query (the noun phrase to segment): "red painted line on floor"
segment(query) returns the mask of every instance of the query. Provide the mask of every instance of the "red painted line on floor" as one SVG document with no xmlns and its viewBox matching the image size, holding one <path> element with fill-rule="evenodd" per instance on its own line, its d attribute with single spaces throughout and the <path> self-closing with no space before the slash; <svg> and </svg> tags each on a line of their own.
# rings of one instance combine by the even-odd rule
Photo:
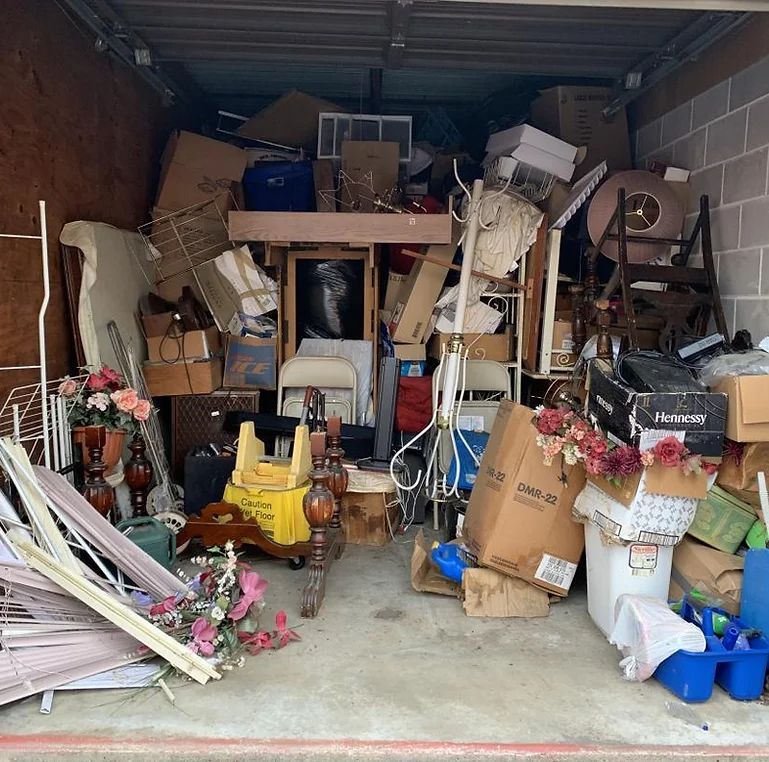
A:
<svg viewBox="0 0 769 762">
<path fill-rule="evenodd" d="M 607 758 L 629 756 L 707 758 L 742 756 L 752 759 L 769 758 L 769 746 L 734 746 L 594 745 L 559 743 L 537 744 L 418 741 L 355 740 L 351 739 L 329 740 L 225 738 L 153 738 L 142 740 L 64 734 L 60 735 L 0 735 L 0 752 L 9 753 L 65 754 L 91 751 L 133 753 L 157 753 L 161 751 L 166 756 L 231 752 L 238 755 L 279 754 L 356 754 L 360 755 L 389 753 L 401 755 L 412 754 L 444 756 L 539 756 L 544 755 L 565 757 L 598 756 Z"/>
</svg>

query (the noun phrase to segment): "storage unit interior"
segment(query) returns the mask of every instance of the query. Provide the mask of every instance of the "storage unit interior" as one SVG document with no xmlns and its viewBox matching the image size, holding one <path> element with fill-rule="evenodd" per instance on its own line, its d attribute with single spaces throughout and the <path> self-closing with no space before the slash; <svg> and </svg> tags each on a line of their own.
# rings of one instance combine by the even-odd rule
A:
<svg viewBox="0 0 769 762">
<path fill-rule="evenodd" d="M 39 228 L 38 198 L 47 201 L 52 292 L 46 318 L 49 379 L 75 373 L 78 363 L 64 268 L 56 243 L 64 223 L 87 219 L 132 231 L 149 222 L 164 146 L 173 128 L 230 140 L 222 113 L 250 117 L 292 89 L 311 94 L 353 113 L 412 117 L 412 140 L 435 141 L 445 156 L 480 160 L 489 134 L 525 121 L 539 92 L 560 86 L 614 88 L 607 102 L 614 119 L 628 117 L 628 166 L 643 168 L 653 161 L 689 170 L 686 232 L 695 224 L 701 192 L 710 197 L 714 257 L 728 332 L 748 329 L 757 342 L 769 329 L 769 162 L 769 6 L 768 2 L 504 2 L 401 0 L 306 2 L 135 0 L 9 0 L 0 37 L 0 84 L 4 97 L 0 152 L 4 181 L 0 190 L 0 229 L 32 233 Z M 707 705 L 708 734 L 669 715 L 663 686 L 620 681 L 616 653 L 588 618 L 582 572 L 571 594 L 541 620 L 467 618 L 453 598 L 414 592 L 408 577 L 416 524 L 381 548 L 350 547 L 328 576 L 325 607 L 299 629 L 303 640 L 284 652 L 260 655 L 215 685 L 181 687 L 174 707 L 161 694 L 110 705 L 100 693 L 59 692 L 51 716 L 40 715 L 36 697 L 3 709 L 3 744 L 13 753 L 54 753 L 62 742 L 85 757 L 131 740 L 138 756 L 176 743 L 193 755 L 211 754 L 208 744 L 266 754 L 408 757 L 451 754 L 514 755 L 525 745 L 543 758 L 566 751 L 589 760 L 627 746 L 628 759 L 653 741 L 659 758 L 681 746 L 708 746 L 726 756 L 744 746 L 746 759 L 765 754 L 765 707 L 719 695 Z M 375 240 L 320 241 L 273 240 L 253 245 L 260 263 L 277 264 L 297 279 L 291 290 L 292 326 L 282 324 L 272 350 L 280 362 L 297 352 L 297 330 L 314 338 L 314 251 L 306 244 L 335 246 L 346 277 L 345 319 L 353 325 L 345 339 L 375 341 L 379 334 L 376 315 L 386 295 L 387 271 L 371 267 Z M 571 311 L 563 286 L 585 275 L 573 222 L 560 243 L 560 295 L 553 238 L 524 259 L 519 283 L 536 273 L 546 315 L 527 366 L 523 314 L 508 304 L 502 308 L 518 339 L 515 356 L 506 358 L 513 394 L 536 405 L 560 378 L 555 340 L 560 311 Z M 37 380 L 37 353 L 38 294 L 43 280 L 34 240 L 2 243 L 0 354 L 11 369 L 0 377 L 0 394 Z M 297 621 L 302 578 L 276 559 L 254 562 L 271 583 L 268 615 L 283 607 Z M 184 420 L 182 396 L 156 403 L 167 421 Z M 274 412 L 276 383 L 245 404 Z M 180 280 L 169 279 L 157 291 L 175 302 Z M 376 353 L 370 368 L 374 394 L 379 370 Z M 192 394 L 198 382 L 187 375 L 180 380 Z M 427 537 L 443 540 L 427 523 Z M 173 452 L 175 468 L 185 453 Z"/>
</svg>

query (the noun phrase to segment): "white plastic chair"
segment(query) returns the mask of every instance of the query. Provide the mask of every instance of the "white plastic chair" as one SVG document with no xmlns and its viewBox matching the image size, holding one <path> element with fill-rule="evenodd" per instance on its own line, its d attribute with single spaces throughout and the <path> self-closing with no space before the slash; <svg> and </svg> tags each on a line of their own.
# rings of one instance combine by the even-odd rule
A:
<svg viewBox="0 0 769 762">
<path fill-rule="evenodd" d="M 464 394 L 460 409 L 458 425 L 467 418 L 473 418 L 475 424 L 479 423 L 478 419 L 482 419 L 482 431 L 490 433 L 502 398 L 512 398 L 511 379 L 508 369 L 498 362 L 483 360 L 466 360 Z M 446 430 L 438 430 L 439 441 L 433 472 L 434 484 L 440 484 L 441 478 L 448 473 L 454 453 L 451 440 L 451 433 Z M 434 373 L 432 383 L 432 400 L 434 408 L 438 405 L 443 383 L 444 365 L 439 373 Z M 434 528 L 439 529 L 437 511 L 434 506 Z M 462 373 L 460 372 L 458 392 L 462 389 Z M 483 393 L 484 399 L 477 399 L 479 393 Z M 457 440 L 457 446 L 461 445 L 461 440 Z"/>
<path fill-rule="evenodd" d="M 341 417 L 343 423 L 355 423 L 357 411 L 357 377 L 355 369 L 351 362 L 342 357 L 296 356 L 283 363 L 279 373 L 278 383 L 277 408 L 283 416 L 299 417 L 303 403 L 304 391 L 308 385 L 315 386 L 326 394 L 325 403 L 326 416 L 333 415 Z M 276 444 L 276 453 L 285 457 L 289 440 L 285 437 L 280 437 Z M 290 390 L 297 390 L 293 394 Z"/>
</svg>

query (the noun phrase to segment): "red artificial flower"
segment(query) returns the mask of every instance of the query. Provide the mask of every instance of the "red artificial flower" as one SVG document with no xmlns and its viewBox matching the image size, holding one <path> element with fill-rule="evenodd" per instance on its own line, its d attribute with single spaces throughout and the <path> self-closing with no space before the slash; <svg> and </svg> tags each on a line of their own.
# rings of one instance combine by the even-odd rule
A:
<svg viewBox="0 0 769 762">
<path fill-rule="evenodd" d="M 176 601 L 175 596 L 169 596 L 161 602 L 152 606 L 149 612 L 151 616 L 160 616 L 166 613 L 170 613 L 174 611 L 176 607 Z"/>
<path fill-rule="evenodd" d="M 724 444 L 724 457 L 734 459 L 737 466 L 741 465 L 745 447 L 744 443 L 740 443 L 729 439 L 725 439 Z"/>
<path fill-rule="evenodd" d="M 588 458 L 598 458 L 604 454 L 608 448 L 607 441 L 602 435 L 595 431 L 588 431 L 578 444 L 579 450 Z"/>
<path fill-rule="evenodd" d="M 585 468 L 588 474 L 595 476 L 599 476 L 603 474 L 603 462 L 601 457 L 596 457 L 588 456 L 585 462 Z"/>
<path fill-rule="evenodd" d="M 708 461 L 703 460 L 701 463 L 702 468 L 708 475 L 712 475 L 718 472 L 718 464 Z"/>
<path fill-rule="evenodd" d="M 604 473 L 607 477 L 616 478 L 627 477 L 639 472 L 642 468 L 640 453 L 636 447 L 626 446 L 618 447 L 604 454 L 602 458 Z"/>
<path fill-rule="evenodd" d="M 123 383 L 123 379 L 120 373 L 104 365 L 101 370 L 100 374 L 103 379 L 109 384 L 115 385 L 119 385 Z"/>
<path fill-rule="evenodd" d="M 541 434 L 550 435 L 556 434 L 563 424 L 564 418 L 564 410 L 557 408 L 545 408 L 540 413 L 537 420 L 537 429 Z"/>
<path fill-rule="evenodd" d="M 100 374 L 92 373 L 88 377 L 86 383 L 89 388 L 94 391 L 102 391 L 108 388 L 109 384 L 107 380 Z"/>
<path fill-rule="evenodd" d="M 253 633 L 249 633 L 240 631 L 236 634 L 239 640 L 252 655 L 256 655 L 261 651 L 267 649 L 273 649 L 276 647 L 271 634 L 265 631 L 260 631 Z"/>
<path fill-rule="evenodd" d="M 287 628 L 287 614 L 282 610 L 276 614 L 276 634 L 278 637 L 279 648 L 283 647 L 293 640 L 297 641 L 301 639 L 299 635 L 293 630 Z"/>
<path fill-rule="evenodd" d="M 669 436 L 657 442 L 653 449 L 656 460 L 665 466 L 670 467 L 680 466 L 687 451 L 683 443 L 673 436 Z"/>
</svg>

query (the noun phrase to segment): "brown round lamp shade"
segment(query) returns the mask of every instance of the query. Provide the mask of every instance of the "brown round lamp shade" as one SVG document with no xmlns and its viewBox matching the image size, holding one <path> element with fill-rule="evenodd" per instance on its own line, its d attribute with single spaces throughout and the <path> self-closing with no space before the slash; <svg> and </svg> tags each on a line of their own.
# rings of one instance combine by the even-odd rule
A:
<svg viewBox="0 0 769 762">
<path fill-rule="evenodd" d="M 617 193 L 620 188 L 625 188 L 626 206 L 625 226 L 628 235 L 653 238 L 677 238 L 681 235 L 684 216 L 684 207 L 668 182 L 653 173 L 642 170 L 632 170 L 615 174 L 605 181 L 594 194 L 588 212 L 587 224 L 590 237 L 594 244 L 599 241 L 617 206 Z M 667 253 L 670 247 L 665 244 L 649 244 L 628 241 L 628 261 L 635 263 L 647 262 Z M 611 260 L 618 261 L 618 242 L 606 241 L 600 251 Z M 616 224 L 610 232 L 616 233 Z"/>
</svg>

